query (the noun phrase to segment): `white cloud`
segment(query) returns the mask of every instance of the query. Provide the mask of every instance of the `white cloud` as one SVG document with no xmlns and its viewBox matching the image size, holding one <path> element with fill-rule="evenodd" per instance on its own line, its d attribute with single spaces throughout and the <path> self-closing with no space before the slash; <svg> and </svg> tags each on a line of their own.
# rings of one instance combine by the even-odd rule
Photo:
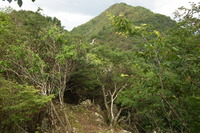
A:
<svg viewBox="0 0 200 133">
<path fill-rule="evenodd" d="M 189 5 L 190 0 L 163 0 L 161 1 L 157 0 L 155 4 L 156 4 L 155 8 L 151 10 L 154 11 L 152 12 L 163 14 L 169 16 L 173 19 L 174 15 L 173 14 L 178 8 L 182 6 L 186 7 L 190 7 L 190 3 Z M 197 3 L 198 2 L 200 1 L 198 0 L 192 0 L 192 1 Z"/>
<path fill-rule="evenodd" d="M 94 16 L 85 15 L 76 13 L 74 13 L 60 12 L 54 13 L 53 12 L 48 14 L 51 16 L 56 16 L 56 19 L 57 17 L 60 21 L 61 19 L 61 23 L 64 27 L 65 26 L 66 29 L 70 31 L 71 30 L 75 27 L 84 23 L 85 23 L 94 17 Z"/>
<path fill-rule="evenodd" d="M 2 3 L 2 0 L 0 1 L 1 5 L 0 3 L 0 8 L 7 7 L 9 6 L 13 8 L 13 9 L 20 10 L 20 9 L 27 10 L 37 10 L 37 6 L 33 5 L 34 4 L 30 1 L 32 0 L 22 0 L 24 1 L 23 4 L 22 8 L 21 8 L 18 6 L 16 1 L 14 1 L 10 3 L 6 2 L 8 1 L 3 1 Z"/>
</svg>

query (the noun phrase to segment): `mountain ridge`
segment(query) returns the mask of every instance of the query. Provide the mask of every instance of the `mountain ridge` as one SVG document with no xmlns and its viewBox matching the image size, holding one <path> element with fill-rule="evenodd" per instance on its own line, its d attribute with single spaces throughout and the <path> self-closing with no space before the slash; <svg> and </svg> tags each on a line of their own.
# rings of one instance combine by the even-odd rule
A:
<svg viewBox="0 0 200 133">
<path fill-rule="evenodd" d="M 110 15 L 114 15 L 116 16 L 121 15 L 125 16 L 125 18 L 129 19 L 135 23 L 136 25 L 139 24 L 143 23 L 147 24 L 152 25 L 154 26 L 156 30 L 161 31 L 165 31 L 171 27 L 175 25 L 176 22 L 169 17 L 166 16 L 161 14 L 155 13 L 148 9 L 140 6 L 134 6 L 128 5 L 124 3 L 118 3 L 111 6 L 107 9 L 101 13 L 101 14 L 90 20 L 84 24 L 81 25 L 74 28 L 71 32 L 78 35 L 83 36 L 88 39 L 90 40 L 93 38 L 101 38 L 101 34 L 110 34 L 113 29 L 113 28 L 109 19 L 108 14 Z"/>
</svg>

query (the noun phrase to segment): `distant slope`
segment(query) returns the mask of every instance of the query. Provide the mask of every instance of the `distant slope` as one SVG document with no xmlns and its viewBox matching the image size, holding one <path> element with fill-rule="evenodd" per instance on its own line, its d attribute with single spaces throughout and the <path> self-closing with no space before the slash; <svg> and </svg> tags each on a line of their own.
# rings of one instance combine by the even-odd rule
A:
<svg viewBox="0 0 200 133">
<path fill-rule="evenodd" d="M 136 25 L 139 24 L 144 23 L 152 25 L 158 30 L 162 32 L 166 31 L 166 30 L 175 25 L 175 21 L 171 20 L 169 17 L 159 14 L 154 13 L 148 9 L 139 6 L 135 7 L 128 5 L 124 3 L 119 3 L 121 4 L 117 4 L 113 5 L 98 16 L 94 18 L 88 22 L 73 29 L 71 32 L 77 35 L 80 35 L 84 37 L 90 42 L 93 38 L 97 38 L 100 42 L 104 42 L 112 43 L 110 42 L 116 43 L 114 42 L 120 43 L 121 41 L 124 45 L 125 41 L 127 43 L 127 39 L 125 39 L 114 34 L 114 30 L 110 23 L 109 17 L 107 15 L 109 14 L 114 15 L 118 15 L 122 14 L 123 15 L 128 19 L 132 20 Z M 138 38 L 134 41 L 130 39 L 128 42 L 137 43 Z"/>
</svg>

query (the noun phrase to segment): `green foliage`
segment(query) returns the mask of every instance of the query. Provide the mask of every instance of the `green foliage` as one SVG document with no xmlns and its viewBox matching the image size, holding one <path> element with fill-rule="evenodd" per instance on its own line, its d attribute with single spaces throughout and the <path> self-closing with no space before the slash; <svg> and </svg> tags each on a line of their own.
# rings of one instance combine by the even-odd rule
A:
<svg viewBox="0 0 200 133">
<path fill-rule="evenodd" d="M 75 61 L 78 55 L 78 45 L 76 39 L 68 32 L 63 29 L 60 25 L 59 21 L 55 18 L 45 17 L 37 12 L 27 11 L 13 11 L 6 16 L 10 19 L 6 19 L 6 22 L 12 25 L 4 28 L 11 34 L 2 34 L 1 39 L 3 43 L 2 46 L 4 54 L 1 58 L 1 72 L 10 72 L 12 76 L 17 76 L 19 81 L 33 85 L 38 87 L 44 95 L 48 95 L 54 93 L 60 97 L 63 97 L 64 90 L 66 89 L 66 84 L 75 68 Z"/>
<path fill-rule="evenodd" d="M 60 21 L 55 18 L 45 17 L 38 12 L 24 11 L 13 11 L 9 13 L 1 13 L 0 20 L 0 47 L 3 54 L 0 58 L 0 68 L 3 75 L 27 85 L 21 85 L 4 79 L 0 79 L 2 83 L 0 98 L 1 105 L 1 115 L 5 111 L 9 112 L 9 118 L 6 124 L 13 123 L 22 123 L 31 118 L 33 114 L 41 109 L 51 98 L 51 94 L 55 94 L 62 104 L 64 95 L 65 89 L 70 89 L 77 92 L 83 99 L 88 98 L 92 99 L 106 109 L 107 113 L 107 117 L 110 122 L 120 122 L 117 120 L 130 124 L 129 128 L 135 130 L 135 126 L 142 132 L 199 132 L 199 108 L 200 80 L 199 76 L 200 58 L 199 40 L 200 36 L 199 31 L 199 19 L 197 15 L 199 12 L 199 5 L 192 3 L 192 9 L 180 8 L 185 12 L 175 14 L 180 18 L 177 24 L 169 18 L 159 14 L 154 14 L 150 10 L 140 7 L 132 7 L 125 4 L 116 4 L 97 17 L 85 24 L 74 29 L 72 33 L 85 35 L 83 37 L 75 36 L 63 29 L 60 24 Z M 120 115 L 113 111 L 114 103 L 117 107 Z M 38 95 L 39 92 L 48 96 L 43 96 Z M 28 85 L 35 86 L 36 90 Z M 173 28 L 166 32 L 172 26 Z"/>
<path fill-rule="evenodd" d="M 146 24 L 151 25 L 157 29 L 162 34 L 164 34 L 166 30 L 175 25 L 175 21 L 171 20 L 170 18 L 163 15 L 157 14 L 155 14 L 149 10 L 145 8 L 141 7 L 133 7 L 123 3 L 119 3 L 121 4 L 116 4 L 112 6 L 103 12 L 103 13 L 84 24 L 73 29 L 72 33 L 85 37 L 87 41 L 91 42 L 94 38 L 101 44 L 105 44 L 114 45 L 122 49 L 136 49 L 137 47 L 138 46 L 132 44 L 140 44 L 144 42 L 144 40 L 140 37 L 129 38 L 125 38 L 119 35 L 114 31 L 113 27 L 110 22 L 108 15 L 110 14 L 116 16 L 122 15 L 123 16 L 128 20 L 135 23 L 133 24 L 136 26 L 140 26 L 140 25 L 145 23 Z"/>
<path fill-rule="evenodd" d="M 1 31 L 0 29 L 0 34 L 3 34 L 5 32 L 5 28 L 8 24 L 8 18 L 5 13 L 1 12 L 0 15 L 0 20 L 1 24 L 0 27 Z"/>
<path fill-rule="evenodd" d="M 140 69 L 138 74 L 140 77 L 134 85 L 122 92 L 118 99 L 118 103 L 120 103 L 124 106 L 129 106 L 134 108 L 137 110 L 137 114 L 141 115 L 141 120 L 144 121 L 143 126 L 148 130 L 154 130 L 159 127 L 158 131 L 163 131 L 167 132 L 168 130 L 184 132 L 195 132 L 199 130 L 198 120 L 190 121 L 193 117 L 198 117 L 198 110 L 192 105 L 188 107 L 194 109 L 193 114 L 188 110 L 187 105 L 183 102 L 190 103 L 194 103 L 198 108 L 199 100 L 199 76 L 198 78 L 199 72 L 197 69 L 199 66 L 199 49 L 197 45 L 199 41 L 199 35 L 198 26 L 199 20 L 196 16 L 195 13 L 199 12 L 197 4 L 192 4 L 192 10 L 184 8 L 180 9 L 185 10 L 184 14 L 178 15 L 183 17 L 177 25 L 176 28 L 168 32 L 168 36 L 163 37 L 159 32 L 148 27 L 148 25 L 135 26 L 132 22 L 120 16 L 112 16 L 111 19 L 115 27 L 117 32 L 124 36 L 128 36 L 132 37 L 137 36 L 141 36 L 145 41 L 140 50 L 134 53 L 140 58 L 141 58 L 143 63 L 138 63 L 140 67 L 137 67 Z"/>
<path fill-rule="evenodd" d="M 60 52 L 59 52 L 55 58 L 59 60 L 57 61 L 60 61 L 62 64 L 65 63 L 65 60 L 70 59 L 76 59 L 77 53 L 76 49 L 76 45 L 68 45 L 70 46 L 66 45 L 63 45 L 61 48 Z"/>
<path fill-rule="evenodd" d="M 30 48 L 23 45 L 20 46 L 10 45 L 7 50 L 7 52 L 8 52 L 6 57 L 9 58 L 10 58 L 10 60 L 6 60 L 6 62 L 10 65 L 12 65 L 13 62 L 14 67 L 16 66 L 15 70 L 17 70 L 18 67 L 26 67 L 28 71 L 28 72 L 38 74 L 36 73 L 40 73 L 41 68 L 45 66 L 45 65 L 44 61 L 40 58 L 38 54 L 35 54 L 32 50 L 31 52 Z M 13 61 L 17 61 L 19 60 L 25 64 L 22 66 L 16 65 L 18 64 Z"/>
<path fill-rule="evenodd" d="M 187 111 L 186 116 L 185 116 L 188 123 L 189 123 L 188 126 L 191 127 L 191 132 L 194 132 L 195 133 L 199 131 L 200 129 L 200 119 L 199 121 L 200 115 L 199 116 L 200 112 L 200 108 L 199 110 L 200 104 L 200 100 L 199 96 L 190 96 L 192 97 L 187 97 L 185 100 L 185 105 L 186 103 L 185 107 Z"/>
<path fill-rule="evenodd" d="M 7 130 L 11 131 L 19 127 L 17 126 L 22 125 L 26 123 L 27 121 L 32 119 L 35 113 L 39 112 L 41 109 L 45 107 L 47 103 L 51 101 L 51 100 L 54 96 L 53 95 L 47 96 L 42 96 L 38 94 L 40 90 L 36 90 L 33 86 L 23 85 L 7 80 L 5 80 L 1 75 L 0 80 L 0 92 L 1 90 L 0 99 L 0 115 L 1 119 L 0 120 L 2 125 L 0 129 L 1 132 L 6 131 L 6 129 L 7 128 L 11 128 Z"/>
<path fill-rule="evenodd" d="M 48 101 L 52 101 L 44 98 L 52 98 L 52 95 L 59 99 L 59 100 L 62 105 L 63 101 L 64 93 L 67 88 L 67 83 L 69 80 L 72 73 L 75 69 L 75 61 L 79 53 L 77 49 L 79 45 L 72 35 L 61 27 L 60 21 L 55 18 L 46 17 L 42 16 L 39 12 L 25 11 L 13 11 L 6 14 L 5 12 L 5 18 L 9 19 L 2 19 L 0 22 L 4 23 L 4 21 L 10 25 L 2 25 L 5 30 L 2 33 L 0 37 L 1 45 L 1 50 L 4 54 L 0 58 L 0 69 L 3 75 L 8 78 L 14 79 L 21 84 L 25 84 L 33 86 L 38 89 L 35 91 L 30 87 L 26 87 L 31 90 L 30 95 L 28 90 L 23 91 L 19 91 L 18 99 L 25 100 L 27 97 L 27 102 L 23 102 L 16 105 L 10 105 L 11 109 L 6 107 L 7 111 L 11 111 L 11 115 L 12 120 L 9 119 L 5 126 L 6 128 L 1 130 L 9 131 L 9 125 L 12 123 L 16 124 L 12 128 L 12 129 L 20 127 L 25 130 L 26 130 L 32 127 L 24 122 L 27 122 L 29 117 L 32 118 L 36 112 L 40 110 L 42 105 Z M 39 93 L 43 96 L 32 95 L 31 97 L 32 93 Z M 15 99 L 10 98 L 9 102 L 14 102 Z M 30 132 L 34 132 L 36 126 L 34 126 Z M 36 124 L 35 120 L 29 120 Z M 18 109 L 18 106 L 25 109 Z M 19 123 L 21 119 L 23 123 Z M 18 111 L 22 112 L 21 115 Z M 43 112 L 48 112 L 49 110 Z M 30 112 L 26 110 L 30 110 Z M 43 97 L 40 99 L 38 98 Z"/>
</svg>

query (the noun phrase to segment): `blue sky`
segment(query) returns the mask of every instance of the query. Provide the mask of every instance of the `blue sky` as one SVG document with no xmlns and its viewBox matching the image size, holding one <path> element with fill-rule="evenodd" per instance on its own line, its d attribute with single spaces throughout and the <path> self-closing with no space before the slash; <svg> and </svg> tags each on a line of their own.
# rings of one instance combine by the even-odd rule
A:
<svg viewBox="0 0 200 133">
<path fill-rule="evenodd" d="M 36 0 L 35 2 L 31 2 L 31 0 L 23 0 L 23 5 L 20 9 L 15 1 L 10 4 L 6 1 L 4 1 L 0 0 L 0 8 L 2 8 L 6 6 L 10 6 L 15 9 L 18 10 L 22 9 L 25 10 L 31 10 L 36 11 L 39 7 L 43 9 L 42 13 L 49 16 L 56 17 L 60 20 L 61 20 L 62 25 L 68 30 L 70 30 L 77 26 L 82 24 L 88 21 L 98 15 L 113 4 L 122 2 L 134 6 L 142 6 L 151 10 L 156 13 L 164 14 L 173 18 L 173 12 L 179 7 L 184 6 L 189 7 L 189 2 L 199 2 L 199 0 L 146 0 Z"/>
</svg>

